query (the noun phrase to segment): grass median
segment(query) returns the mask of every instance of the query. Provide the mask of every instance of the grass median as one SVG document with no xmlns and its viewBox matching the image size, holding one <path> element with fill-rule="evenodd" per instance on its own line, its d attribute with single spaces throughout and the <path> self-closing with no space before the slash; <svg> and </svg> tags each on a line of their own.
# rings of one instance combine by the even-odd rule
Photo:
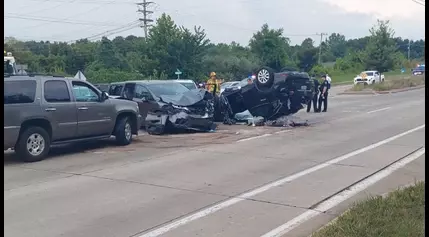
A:
<svg viewBox="0 0 429 237">
<path fill-rule="evenodd" d="M 332 79 L 332 83 L 333 85 L 352 84 L 354 79 L 358 73 L 346 73 L 344 74 L 333 74 L 331 75 Z M 384 74 L 386 78 L 401 76 L 401 72 L 399 71 L 392 71 L 384 73 Z"/>
<path fill-rule="evenodd" d="M 370 198 L 370 199 L 356 204 L 348 211 L 342 215 L 335 221 L 313 234 L 312 237 L 423 237 L 425 233 L 425 186 L 424 182 L 420 182 L 415 185 L 390 193 L 384 198 L 380 196 Z"/>
<path fill-rule="evenodd" d="M 349 90 L 353 91 L 388 91 L 392 90 L 409 88 L 419 86 L 425 85 L 425 77 L 423 76 L 400 76 L 396 75 L 398 76 L 393 76 L 387 77 L 383 83 L 379 83 L 371 85 L 365 85 L 361 84 L 355 85 Z"/>
</svg>

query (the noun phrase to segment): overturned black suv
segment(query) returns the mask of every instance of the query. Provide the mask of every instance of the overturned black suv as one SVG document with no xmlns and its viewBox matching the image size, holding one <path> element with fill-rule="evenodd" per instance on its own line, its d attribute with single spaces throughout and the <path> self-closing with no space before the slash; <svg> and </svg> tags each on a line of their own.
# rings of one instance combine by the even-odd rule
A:
<svg viewBox="0 0 429 237">
<path fill-rule="evenodd" d="M 296 113 L 301 109 L 312 99 L 314 92 L 314 84 L 310 77 L 307 73 L 289 69 L 285 69 L 277 73 L 272 69 L 267 67 L 263 67 L 257 71 L 255 80 L 251 83 L 244 85 L 239 88 L 233 88 L 229 90 L 225 90 L 219 97 L 216 102 L 216 106 L 220 114 L 218 114 L 217 119 L 221 116 L 224 123 L 234 123 L 234 115 L 248 110 L 254 117 L 263 117 L 265 121 L 274 121 L 282 117 Z"/>
</svg>

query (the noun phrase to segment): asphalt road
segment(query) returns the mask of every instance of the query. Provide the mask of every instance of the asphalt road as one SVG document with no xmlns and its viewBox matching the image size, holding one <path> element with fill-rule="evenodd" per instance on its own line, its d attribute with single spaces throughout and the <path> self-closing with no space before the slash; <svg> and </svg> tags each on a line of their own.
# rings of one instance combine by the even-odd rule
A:
<svg viewBox="0 0 429 237">
<path fill-rule="evenodd" d="M 27 164 L 21 163 L 12 156 L 5 154 L 4 173 L 4 236 L 39 237 L 89 237 L 170 236 L 174 237 L 207 236 L 272 236 L 306 236 L 345 209 L 349 202 L 370 193 L 382 193 L 424 177 L 424 146 L 425 140 L 424 89 L 388 95 L 335 96 L 335 88 L 330 99 L 328 112 L 319 114 L 300 112 L 294 117 L 301 120 L 309 120 L 311 126 L 295 128 L 271 128 L 239 126 L 221 126 L 218 132 L 202 134 L 180 134 L 168 136 L 140 136 L 134 144 L 126 147 L 103 147 L 99 144 L 86 144 L 84 148 L 75 146 L 56 149 L 51 157 L 41 162 Z M 381 170 L 389 175 L 379 180 L 375 179 L 351 185 Z M 405 157 L 414 152 L 414 159 Z M 403 158 L 409 159 L 409 163 L 404 163 Z"/>
</svg>

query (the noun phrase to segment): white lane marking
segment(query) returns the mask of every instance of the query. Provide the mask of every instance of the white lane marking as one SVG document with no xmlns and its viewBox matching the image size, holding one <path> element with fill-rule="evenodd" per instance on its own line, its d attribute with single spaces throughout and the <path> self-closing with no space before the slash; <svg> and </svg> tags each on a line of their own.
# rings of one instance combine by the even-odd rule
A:
<svg viewBox="0 0 429 237">
<path fill-rule="evenodd" d="M 285 177 L 252 190 L 237 196 L 228 199 L 219 203 L 206 208 L 199 211 L 195 213 L 181 218 L 168 224 L 162 226 L 144 234 L 136 235 L 136 237 L 154 237 L 159 236 L 179 227 L 198 219 L 209 215 L 240 202 L 248 199 L 254 196 L 281 185 L 299 178 L 331 165 L 342 161 L 390 142 L 395 140 L 406 135 L 419 130 L 425 127 L 425 124 L 420 126 L 383 140 L 365 147 L 359 149 L 352 152 L 330 160 L 326 162 L 312 167 L 289 176 Z"/>
<path fill-rule="evenodd" d="M 238 140 L 235 142 L 240 142 L 247 141 L 260 138 L 271 136 L 273 134 L 264 134 L 262 135 L 261 135 L 253 137 L 246 138 Z"/>
<path fill-rule="evenodd" d="M 291 220 L 284 224 L 263 235 L 262 237 L 278 237 L 282 236 L 301 224 L 320 214 L 321 212 L 325 212 L 362 191 L 386 177 L 390 175 L 395 171 L 403 167 L 409 163 L 425 154 L 425 148 L 423 148 L 405 158 L 393 164 L 387 168 L 371 176 L 352 186 L 348 189 L 343 191 L 321 203 L 313 210 L 309 210 Z"/>
<path fill-rule="evenodd" d="M 278 134 L 290 132 L 293 130 L 280 130 L 282 131 L 278 131 L 273 134 Z"/>
<path fill-rule="evenodd" d="M 378 112 L 390 109 L 392 107 L 387 107 L 383 108 L 371 111 L 367 112 L 369 114 Z"/>
</svg>

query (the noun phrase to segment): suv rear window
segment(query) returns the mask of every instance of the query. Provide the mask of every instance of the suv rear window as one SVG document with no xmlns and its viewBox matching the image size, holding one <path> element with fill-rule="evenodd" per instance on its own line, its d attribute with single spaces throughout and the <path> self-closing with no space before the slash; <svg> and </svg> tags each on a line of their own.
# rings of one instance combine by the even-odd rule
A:
<svg viewBox="0 0 429 237">
<path fill-rule="evenodd" d="M 21 80 L 17 81 L 4 81 L 4 104 L 14 104 L 29 103 L 33 103 L 35 99 L 36 89 L 36 81 L 32 80 Z"/>
<path fill-rule="evenodd" d="M 47 102 L 69 102 L 70 100 L 70 96 L 69 91 L 67 85 L 64 81 L 60 81 L 50 80 L 51 81 L 46 81 L 44 85 L 44 97 Z"/>
</svg>

